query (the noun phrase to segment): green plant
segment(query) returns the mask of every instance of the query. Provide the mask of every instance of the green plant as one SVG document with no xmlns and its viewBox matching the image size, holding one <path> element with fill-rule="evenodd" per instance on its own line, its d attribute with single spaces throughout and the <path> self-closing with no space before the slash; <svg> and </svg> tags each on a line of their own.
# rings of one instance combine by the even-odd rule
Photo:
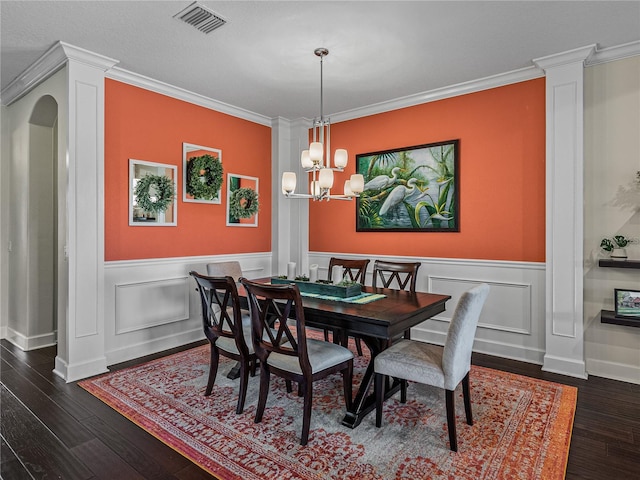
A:
<svg viewBox="0 0 640 480">
<path fill-rule="evenodd" d="M 217 197 L 222 184 L 223 172 L 222 164 L 218 158 L 208 154 L 190 158 L 187 164 L 187 174 L 186 189 L 187 193 L 196 199 L 213 200 Z"/>
<path fill-rule="evenodd" d="M 230 216 L 237 219 L 242 218 L 250 218 L 258 212 L 259 207 L 258 194 L 252 188 L 239 188 L 231 193 L 229 200 L 229 212 Z"/>
<path fill-rule="evenodd" d="M 143 211 L 151 213 L 157 213 L 164 212 L 174 200 L 175 194 L 174 182 L 166 176 L 148 174 L 138 181 L 134 192 L 136 203 Z"/>
<path fill-rule="evenodd" d="M 600 246 L 604 251 L 610 252 L 617 248 L 623 248 L 630 244 L 638 242 L 637 240 L 628 238 L 622 235 L 616 235 L 610 238 L 605 238 L 601 240 Z"/>
</svg>

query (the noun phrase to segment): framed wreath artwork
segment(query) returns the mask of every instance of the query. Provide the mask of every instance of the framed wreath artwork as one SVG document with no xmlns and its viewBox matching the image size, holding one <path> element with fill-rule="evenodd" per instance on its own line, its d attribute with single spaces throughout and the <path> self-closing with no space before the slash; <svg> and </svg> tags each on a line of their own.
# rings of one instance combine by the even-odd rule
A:
<svg viewBox="0 0 640 480">
<path fill-rule="evenodd" d="M 258 191 L 258 178 L 230 173 L 227 176 L 227 226 L 258 227 L 259 198 Z"/>
<path fill-rule="evenodd" d="M 188 143 L 183 143 L 183 202 L 190 202 L 216 204 L 221 204 L 221 190 L 223 179 L 222 156 L 221 150 Z"/>
<path fill-rule="evenodd" d="M 177 226 L 177 204 L 176 200 L 177 182 L 177 167 L 173 165 L 130 159 L 129 164 L 129 226 Z"/>
</svg>

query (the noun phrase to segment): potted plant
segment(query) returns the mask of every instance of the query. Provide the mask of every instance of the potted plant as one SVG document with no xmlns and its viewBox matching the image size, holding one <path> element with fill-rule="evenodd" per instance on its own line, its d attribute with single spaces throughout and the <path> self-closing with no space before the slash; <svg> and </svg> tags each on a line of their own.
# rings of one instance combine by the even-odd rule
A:
<svg viewBox="0 0 640 480">
<path fill-rule="evenodd" d="M 601 240 L 600 247 L 605 251 L 609 252 L 612 259 L 627 259 L 626 246 L 636 242 L 636 240 L 628 238 L 622 235 L 616 235 L 610 238 L 605 238 Z"/>
</svg>

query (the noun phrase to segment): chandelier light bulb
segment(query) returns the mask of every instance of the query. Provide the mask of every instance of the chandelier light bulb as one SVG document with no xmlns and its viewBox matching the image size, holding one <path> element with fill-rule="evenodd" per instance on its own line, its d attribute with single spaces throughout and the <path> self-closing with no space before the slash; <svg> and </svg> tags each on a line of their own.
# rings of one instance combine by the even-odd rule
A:
<svg viewBox="0 0 640 480">
<path fill-rule="evenodd" d="M 332 188 L 333 184 L 333 170 L 326 168 L 322 168 L 319 172 L 318 183 L 319 181 L 320 188 L 324 189 L 328 189 Z"/>
<path fill-rule="evenodd" d="M 363 192 L 364 188 L 364 178 L 362 174 L 352 174 L 350 178 L 350 187 L 353 193 L 357 195 Z"/>
<path fill-rule="evenodd" d="M 296 185 L 296 176 L 295 172 L 284 172 L 282 178 L 282 190 L 284 194 L 290 194 L 294 192 Z"/>
<path fill-rule="evenodd" d="M 336 168 L 342 169 L 347 166 L 348 160 L 348 154 L 346 149 L 336 149 L 334 156 L 334 164 Z"/>
<path fill-rule="evenodd" d="M 313 161 L 311 160 L 309 150 L 303 150 L 301 156 L 301 164 L 303 168 L 308 169 L 312 168 L 313 166 Z"/>
<path fill-rule="evenodd" d="M 354 193 L 351 188 L 350 181 L 351 180 L 346 180 L 344 184 L 344 195 L 347 196 L 354 196 Z"/>
<path fill-rule="evenodd" d="M 311 161 L 315 164 L 321 164 L 323 160 L 323 144 L 319 142 L 311 142 L 309 149 L 309 154 Z"/>
</svg>

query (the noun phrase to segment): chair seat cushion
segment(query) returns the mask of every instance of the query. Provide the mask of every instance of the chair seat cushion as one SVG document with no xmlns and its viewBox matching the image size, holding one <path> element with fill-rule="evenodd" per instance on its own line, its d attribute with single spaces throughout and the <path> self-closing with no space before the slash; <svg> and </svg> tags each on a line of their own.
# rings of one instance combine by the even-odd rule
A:
<svg viewBox="0 0 640 480">
<path fill-rule="evenodd" d="M 445 388 L 445 377 L 442 367 L 442 361 L 443 347 L 422 342 L 403 339 L 377 355 L 374 360 L 374 372 L 438 387 Z"/>
<path fill-rule="evenodd" d="M 242 328 L 245 341 L 249 354 L 254 354 L 254 349 L 251 336 L 251 319 L 248 312 L 242 311 Z M 237 347 L 235 339 L 231 337 L 219 337 L 216 341 L 216 346 L 220 349 L 224 351 L 239 355 L 239 351 Z"/>
<path fill-rule="evenodd" d="M 314 339 L 307 339 L 307 348 L 309 360 L 312 369 L 312 373 L 316 373 L 346 361 L 353 359 L 354 355 L 349 349 L 333 343 Z M 267 363 L 279 369 L 299 374 L 303 374 L 302 373 L 298 357 L 285 355 L 274 352 L 268 356 Z"/>
</svg>

